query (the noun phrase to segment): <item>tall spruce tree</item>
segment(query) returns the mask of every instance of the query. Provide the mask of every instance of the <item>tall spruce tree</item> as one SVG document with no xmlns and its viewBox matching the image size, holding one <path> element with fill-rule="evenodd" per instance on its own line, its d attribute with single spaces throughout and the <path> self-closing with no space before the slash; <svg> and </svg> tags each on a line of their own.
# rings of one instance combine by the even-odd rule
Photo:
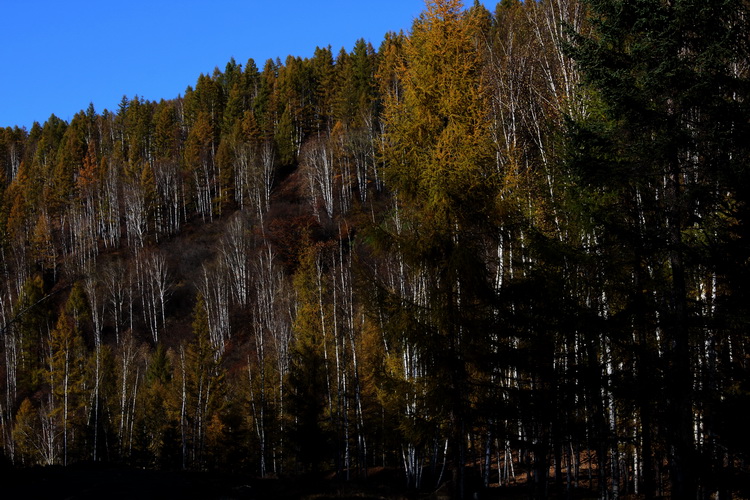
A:
<svg viewBox="0 0 750 500">
<path fill-rule="evenodd" d="M 698 431 L 696 415 L 702 406 L 696 381 L 700 373 L 695 354 L 717 333 L 709 326 L 732 320 L 701 316 L 700 280 L 711 275 L 722 284 L 719 289 L 731 295 L 732 281 L 719 257 L 735 239 L 727 225 L 736 224 L 741 210 L 735 201 L 746 196 L 738 187 L 747 181 L 748 80 L 743 68 L 748 56 L 748 3 L 736 0 L 717 2 L 647 0 L 640 2 L 588 0 L 594 33 L 576 39 L 571 51 L 584 76 L 593 108 L 588 118 L 571 120 L 569 144 L 573 169 L 576 173 L 601 256 L 613 256 L 632 271 L 611 273 L 605 278 L 604 293 L 624 291 L 622 313 L 630 318 L 623 323 L 633 325 L 637 356 L 636 393 L 642 419 L 656 409 L 656 398 L 663 397 L 665 407 L 657 416 L 656 428 L 668 459 L 672 494 L 676 498 L 691 498 L 716 486 L 698 460 L 715 460 L 715 448 L 700 458 L 698 443 L 715 430 Z M 644 485 L 648 497 L 655 495 L 655 481 L 646 456 Z M 650 381 L 640 376 L 651 372 Z"/>
</svg>

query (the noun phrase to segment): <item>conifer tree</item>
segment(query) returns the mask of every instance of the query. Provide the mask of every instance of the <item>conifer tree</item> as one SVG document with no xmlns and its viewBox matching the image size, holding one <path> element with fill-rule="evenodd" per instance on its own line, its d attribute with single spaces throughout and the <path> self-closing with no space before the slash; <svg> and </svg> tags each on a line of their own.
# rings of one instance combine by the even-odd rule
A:
<svg viewBox="0 0 750 500">
<path fill-rule="evenodd" d="M 194 202 L 196 211 L 205 219 L 211 220 L 214 216 L 215 208 L 214 204 L 218 194 L 218 182 L 215 158 L 216 151 L 210 113 L 201 110 L 196 117 L 186 141 L 186 149 L 183 157 L 185 173 L 190 180 L 190 185 L 192 189 L 191 195 Z"/>
<path fill-rule="evenodd" d="M 403 332 L 419 350 L 418 356 L 427 380 L 431 409 L 440 415 L 449 431 L 453 457 L 456 493 L 463 497 L 464 468 L 467 458 L 465 437 L 472 424 L 472 409 L 466 392 L 473 350 L 482 348 L 485 330 L 477 327 L 489 299 L 488 272 L 483 261 L 482 247 L 490 236 L 495 182 L 484 91 L 480 70 L 480 55 L 473 41 L 476 26 L 474 17 L 463 13 L 462 3 L 457 0 L 428 1 L 426 11 L 415 22 L 405 48 L 405 59 L 399 75 L 403 89 L 402 99 L 391 94 L 386 102 L 383 156 L 386 161 L 385 177 L 399 204 L 403 232 L 389 234 L 393 251 L 400 253 L 406 264 L 414 267 L 421 291 L 415 297 L 401 297 L 404 313 L 414 315 L 412 326 Z"/>
<path fill-rule="evenodd" d="M 16 359 L 17 367 L 6 367 L 11 369 L 11 373 L 17 373 L 17 380 L 12 380 L 18 389 L 19 394 L 29 394 L 38 389 L 38 385 L 43 381 L 43 369 L 45 362 L 44 341 L 43 334 L 51 327 L 52 317 L 48 303 L 44 300 L 45 294 L 43 280 L 38 274 L 24 282 L 14 309 L 14 316 L 17 322 L 14 326 L 13 335 L 14 348 L 17 348 Z"/>
<path fill-rule="evenodd" d="M 701 307 L 693 307 L 705 273 L 729 287 L 731 280 L 717 257 L 733 238 L 713 224 L 719 212 L 730 225 L 739 214 L 733 199 L 745 196 L 734 189 L 740 179 L 746 179 L 747 141 L 741 137 L 748 132 L 748 78 L 736 65 L 748 60 L 748 8 L 746 2 L 732 1 L 718 3 L 649 1 L 634 3 L 590 0 L 593 36 L 578 36 L 571 52 L 583 73 L 597 113 L 572 121 L 570 144 L 572 164 L 584 189 L 588 216 L 594 221 L 601 247 L 631 269 L 632 283 L 624 284 L 622 275 L 610 274 L 606 294 L 627 289 L 625 314 L 632 314 L 628 321 L 637 327 L 639 373 L 647 373 L 649 360 L 663 358 L 664 369 L 656 374 L 668 417 L 656 423 L 669 463 L 672 496 L 691 499 L 714 481 L 699 464 L 698 443 L 704 438 L 696 432 L 696 417 L 702 406 L 695 382 L 699 372 L 694 353 L 716 333 L 705 327 L 712 319 L 700 317 Z M 655 381 L 651 378 L 637 380 L 642 416 L 650 416 L 660 396 L 649 388 Z M 650 466 L 645 469 L 646 496 L 655 495 L 654 471 Z M 712 250 L 707 251 L 697 234 L 710 235 Z M 745 272 L 743 265 L 731 273 Z M 651 330 L 647 341 L 643 330 Z"/>
<path fill-rule="evenodd" d="M 157 466 L 171 466 L 175 464 L 179 453 L 178 438 L 178 405 L 175 400 L 175 388 L 173 384 L 173 371 L 167 351 L 163 344 L 159 343 L 151 355 L 144 382 L 144 389 L 143 424 L 146 442 L 144 444 Z"/>
<path fill-rule="evenodd" d="M 192 429 L 190 433 L 191 439 L 191 450 L 190 458 L 194 467 L 201 468 L 205 467 L 206 453 L 206 436 L 207 430 L 214 417 L 219 418 L 223 403 L 223 385 L 225 376 L 221 364 L 221 355 L 219 349 L 211 343 L 206 305 L 203 295 L 199 295 L 193 311 L 193 320 L 192 327 L 195 338 L 188 346 L 185 357 L 186 363 L 187 417 Z"/>
<path fill-rule="evenodd" d="M 56 327 L 51 331 L 49 349 L 50 353 L 48 361 L 48 376 L 54 403 L 51 416 L 58 416 L 62 429 L 63 464 L 67 466 L 69 450 L 74 449 L 73 437 L 77 434 L 73 431 L 83 423 L 83 416 L 82 411 L 85 403 L 84 398 L 85 353 L 83 341 L 79 329 L 74 320 L 64 312 L 59 317 Z"/>
<path fill-rule="evenodd" d="M 41 458 L 39 438 L 39 411 L 34 406 L 29 398 L 25 398 L 21 403 L 16 413 L 12 436 L 14 442 L 16 459 L 23 465 L 30 465 L 35 463 Z"/>
<path fill-rule="evenodd" d="M 290 366 L 287 384 L 288 388 L 289 417 L 293 418 L 290 432 L 291 441 L 298 460 L 304 470 L 318 471 L 321 466 L 331 458 L 331 428 L 330 424 L 332 401 L 332 389 L 328 361 L 326 351 L 331 331 L 329 312 L 321 299 L 324 292 L 317 246 L 308 244 L 300 258 L 301 262 L 294 279 L 295 289 L 298 295 L 297 312 L 293 327 L 293 339 L 290 348 Z"/>
</svg>

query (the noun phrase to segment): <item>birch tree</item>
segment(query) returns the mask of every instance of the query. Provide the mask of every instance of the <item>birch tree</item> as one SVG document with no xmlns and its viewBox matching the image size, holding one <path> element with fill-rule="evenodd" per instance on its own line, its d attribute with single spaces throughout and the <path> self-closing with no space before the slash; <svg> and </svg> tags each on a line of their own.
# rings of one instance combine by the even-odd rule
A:
<svg viewBox="0 0 750 500">
<path fill-rule="evenodd" d="M 160 330 L 166 325 L 166 304 L 172 288 L 172 283 L 166 258 L 162 252 L 153 252 L 146 255 L 142 264 L 146 278 L 146 283 L 142 291 L 146 297 L 144 301 L 145 307 L 144 313 L 155 344 L 158 342 Z"/>
</svg>

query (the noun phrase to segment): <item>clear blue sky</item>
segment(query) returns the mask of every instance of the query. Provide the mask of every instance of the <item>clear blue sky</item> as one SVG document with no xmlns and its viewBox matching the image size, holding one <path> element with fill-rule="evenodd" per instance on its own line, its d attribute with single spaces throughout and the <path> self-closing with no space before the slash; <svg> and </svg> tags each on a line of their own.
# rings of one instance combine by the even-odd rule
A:
<svg viewBox="0 0 750 500">
<path fill-rule="evenodd" d="M 215 67 L 223 68 L 231 56 L 243 66 L 251 56 L 261 69 L 266 59 L 291 55 L 311 58 L 316 46 L 331 46 L 335 54 L 343 47 L 350 51 L 358 38 L 364 38 L 377 48 L 387 31 L 409 31 L 413 20 L 424 10 L 424 0 L 345 0 L 323 1 L 299 0 L 131 0 L 124 2 L 109 0 L 0 0 L 0 127 L 17 125 L 30 128 L 34 121 L 42 123 L 52 114 L 69 121 L 75 113 L 93 103 L 97 112 L 116 109 L 123 95 L 140 96 L 149 100 L 170 99 L 184 93 L 187 85 L 194 85 L 200 73 L 211 73 Z M 485 5 L 492 10 L 496 2 L 486 1 Z M 465 0 L 467 6 L 474 2 Z"/>
</svg>

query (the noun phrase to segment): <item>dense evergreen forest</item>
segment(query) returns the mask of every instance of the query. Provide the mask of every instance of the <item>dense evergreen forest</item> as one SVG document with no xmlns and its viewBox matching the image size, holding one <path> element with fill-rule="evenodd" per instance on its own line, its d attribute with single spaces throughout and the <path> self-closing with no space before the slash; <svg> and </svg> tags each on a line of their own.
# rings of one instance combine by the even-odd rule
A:
<svg viewBox="0 0 750 500">
<path fill-rule="evenodd" d="M 361 39 L 350 52 L 317 47 L 314 57 L 227 64 L 188 87 L 183 96 L 158 102 L 124 97 L 117 110 L 97 112 L 92 105 L 67 122 L 52 115 L 43 125 L 0 129 L 0 326 L 1 330 L 0 443 L 6 462 L 18 466 L 103 461 L 164 470 L 224 470 L 272 478 L 333 470 L 341 480 L 362 478 L 378 470 L 397 471 L 405 487 L 431 492 L 447 481 L 458 498 L 482 489 L 520 485 L 536 499 L 587 489 L 602 498 L 727 498 L 749 496 L 747 406 L 750 401 L 750 289 L 750 6 L 746 0 L 580 0 L 501 1 L 494 12 L 455 0 L 429 0 L 408 34 L 387 33 L 377 49 Z"/>
</svg>

